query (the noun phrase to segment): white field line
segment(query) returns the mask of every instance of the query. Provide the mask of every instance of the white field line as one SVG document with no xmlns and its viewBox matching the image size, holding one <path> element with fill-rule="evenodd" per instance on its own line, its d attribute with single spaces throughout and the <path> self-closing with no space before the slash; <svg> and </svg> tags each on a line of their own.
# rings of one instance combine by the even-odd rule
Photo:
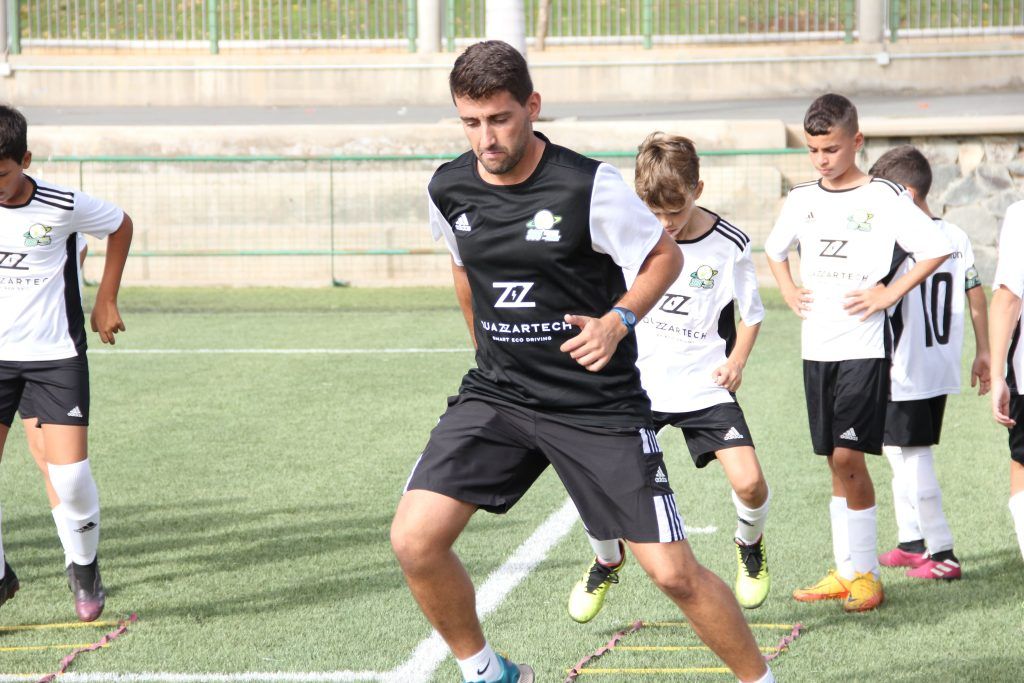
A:
<svg viewBox="0 0 1024 683">
<path fill-rule="evenodd" d="M 185 349 L 169 348 L 171 349 L 89 349 L 89 355 L 234 355 L 258 354 L 275 355 L 355 355 L 378 354 L 427 354 L 468 353 L 474 351 L 469 348 L 382 348 L 378 349 L 366 348 L 305 348 L 283 349 L 261 348 L 207 348 Z"/>
</svg>

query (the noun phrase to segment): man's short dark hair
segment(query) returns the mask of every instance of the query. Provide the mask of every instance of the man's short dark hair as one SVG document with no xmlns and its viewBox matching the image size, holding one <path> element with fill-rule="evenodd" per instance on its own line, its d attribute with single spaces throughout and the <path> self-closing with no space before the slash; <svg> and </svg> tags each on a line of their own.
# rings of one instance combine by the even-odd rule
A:
<svg viewBox="0 0 1024 683">
<path fill-rule="evenodd" d="M 18 111 L 10 106 L 0 105 L 0 159 L 11 159 L 21 164 L 27 152 L 27 122 L 24 116 Z"/>
<path fill-rule="evenodd" d="M 467 48 L 456 60 L 449 77 L 449 83 L 453 100 L 457 97 L 478 101 L 486 99 L 502 91 L 507 91 L 523 106 L 533 92 L 533 85 L 525 58 L 514 47 L 502 41 L 490 40 L 476 43 Z"/>
<path fill-rule="evenodd" d="M 859 131 L 858 117 L 856 108 L 850 100 L 840 94 L 828 93 L 817 98 L 810 106 L 805 114 L 803 127 L 806 133 L 813 136 L 826 135 L 833 129 L 838 127 L 853 135 Z"/>
<path fill-rule="evenodd" d="M 925 199 L 930 189 L 932 182 L 932 173 L 929 162 L 923 154 L 913 146 L 908 144 L 897 147 L 887 151 L 873 164 L 869 171 L 870 175 L 892 181 L 907 187 L 913 188 L 918 198 Z"/>
</svg>

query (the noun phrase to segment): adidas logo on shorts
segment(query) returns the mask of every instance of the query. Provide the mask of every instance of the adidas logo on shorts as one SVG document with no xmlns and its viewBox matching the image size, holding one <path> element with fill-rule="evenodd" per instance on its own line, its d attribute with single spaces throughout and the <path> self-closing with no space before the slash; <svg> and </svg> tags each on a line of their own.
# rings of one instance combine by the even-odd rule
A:
<svg viewBox="0 0 1024 683">
<path fill-rule="evenodd" d="M 846 440 L 857 441 L 858 437 L 853 427 L 852 427 L 847 430 L 841 434 L 839 438 Z"/>
<path fill-rule="evenodd" d="M 454 225 L 454 229 L 459 231 L 468 232 L 471 230 L 471 226 L 465 213 L 464 213 L 459 216 Z"/>
<path fill-rule="evenodd" d="M 724 434 L 723 440 L 729 440 L 742 439 L 743 435 L 734 427 L 731 427 L 725 435 Z"/>
<path fill-rule="evenodd" d="M 77 405 L 66 414 L 70 417 L 82 418 L 83 415 L 79 407 Z"/>
<path fill-rule="evenodd" d="M 655 483 L 668 483 L 668 479 L 666 475 L 661 467 L 659 467 L 656 473 L 655 479 Z"/>
</svg>

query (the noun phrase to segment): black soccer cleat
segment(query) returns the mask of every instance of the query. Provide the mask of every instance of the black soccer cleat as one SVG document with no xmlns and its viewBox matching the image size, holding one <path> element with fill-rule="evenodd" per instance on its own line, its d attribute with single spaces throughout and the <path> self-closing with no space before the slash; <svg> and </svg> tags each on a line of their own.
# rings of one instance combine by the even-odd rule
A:
<svg viewBox="0 0 1024 683">
<path fill-rule="evenodd" d="M 103 612 L 105 601 L 105 592 L 100 575 L 97 556 L 90 564 L 82 565 L 72 562 L 66 569 L 69 586 L 74 597 L 76 613 L 80 621 L 89 622 L 96 620 Z"/>
<path fill-rule="evenodd" d="M 19 581 L 11 566 L 4 561 L 5 574 L 0 581 L 0 606 L 13 597 L 20 587 Z"/>
</svg>

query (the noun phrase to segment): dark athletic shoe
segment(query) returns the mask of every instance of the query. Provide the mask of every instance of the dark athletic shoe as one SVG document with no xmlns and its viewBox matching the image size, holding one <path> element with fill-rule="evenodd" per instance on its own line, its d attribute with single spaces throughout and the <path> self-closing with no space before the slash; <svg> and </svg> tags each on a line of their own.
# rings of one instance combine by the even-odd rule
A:
<svg viewBox="0 0 1024 683">
<path fill-rule="evenodd" d="M 13 597 L 20 587 L 19 581 L 11 566 L 4 561 L 5 573 L 2 579 L 0 579 L 0 606 Z"/>
<path fill-rule="evenodd" d="M 105 601 L 105 591 L 102 583 L 98 566 L 98 558 L 88 565 L 82 565 L 72 562 L 67 568 L 68 583 L 75 600 L 75 606 L 79 621 L 88 622 L 96 620 L 103 612 Z"/>
</svg>

